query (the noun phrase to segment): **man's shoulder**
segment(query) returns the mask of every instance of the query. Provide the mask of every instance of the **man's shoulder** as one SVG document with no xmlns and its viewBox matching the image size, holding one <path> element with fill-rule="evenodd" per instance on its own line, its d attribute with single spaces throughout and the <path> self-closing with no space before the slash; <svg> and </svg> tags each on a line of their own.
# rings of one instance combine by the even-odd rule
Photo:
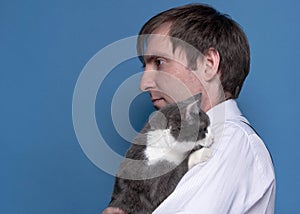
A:
<svg viewBox="0 0 300 214">
<path fill-rule="evenodd" d="M 229 155 L 232 151 L 233 155 L 242 154 L 244 155 L 239 155 L 240 161 L 244 161 L 245 164 L 255 168 L 260 170 L 258 170 L 260 174 L 267 174 L 271 173 L 270 177 L 274 177 L 273 173 L 273 162 L 270 153 L 265 144 L 259 135 L 253 127 L 249 124 L 247 120 L 233 119 L 235 120 L 225 120 L 224 133 L 225 138 L 220 140 L 227 145 L 227 152 Z"/>
<path fill-rule="evenodd" d="M 223 137 L 225 137 L 224 140 L 226 140 L 226 136 L 230 142 L 227 143 L 235 144 L 239 144 L 234 146 L 236 146 L 247 147 L 248 151 L 256 153 L 262 150 L 266 152 L 267 153 L 269 153 L 262 139 L 255 129 L 250 124 L 246 119 L 229 119 L 225 121 L 224 126 L 224 132 Z"/>
<path fill-rule="evenodd" d="M 255 135 L 259 138 L 258 134 L 256 132 L 249 123 L 239 119 L 226 119 L 226 120 L 212 128 L 213 132 L 213 133 L 216 137 L 216 143 L 221 145 L 217 145 L 222 146 L 220 147 L 234 145 L 235 148 L 243 146 L 250 146 L 252 141 L 253 135 Z"/>
<path fill-rule="evenodd" d="M 248 121 L 246 118 L 242 117 L 238 117 L 234 119 L 226 119 L 224 122 L 228 129 L 229 130 L 233 131 L 238 132 L 244 133 L 247 137 L 251 135 L 255 134 L 259 136 L 255 129 L 254 128 Z"/>
</svg>

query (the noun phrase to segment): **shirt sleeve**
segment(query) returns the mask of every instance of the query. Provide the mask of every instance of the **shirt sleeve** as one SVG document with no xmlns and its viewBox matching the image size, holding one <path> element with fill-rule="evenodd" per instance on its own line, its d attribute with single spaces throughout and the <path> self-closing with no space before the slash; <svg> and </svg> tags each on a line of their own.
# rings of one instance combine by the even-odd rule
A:
<svg viewBox="0 0 300 214">
<path fill-rule="evenodd" d="M 251 130 L 233 123 L 226 123 L 220 136 L 212 146 L 213 154 L 211 159 L 204 163 L 200 163 L 187 172 L 174 191 L 153 213 L 156 214 L 178 213 L 201 214 L 214 214 L 225 213 L 234 214 L 247 213 L 251 214 L 258 213 L 274 213 L 275 187 L 275 177 L 272 162 L 268 152 L 260 138 Z"/>
</svg>

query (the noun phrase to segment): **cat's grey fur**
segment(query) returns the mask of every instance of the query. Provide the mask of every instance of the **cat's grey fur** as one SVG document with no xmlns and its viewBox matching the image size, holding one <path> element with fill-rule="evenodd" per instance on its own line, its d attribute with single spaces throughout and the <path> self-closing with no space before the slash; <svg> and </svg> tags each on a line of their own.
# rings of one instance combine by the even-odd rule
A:
<svg viewBox="0 0 300 214">
<path fill-rule="evenodd" d="M 199 108 L 201 95 L 197 95 L 179 103 L 170 104 L 160 110 L 155 112 L 140 133 L 134 140 L 126 155 L 127 159 L 122 162 L 116 177 L 113 194 L 109 206 L 114 207 L 118 207 L 130 214 L 145 214 L 152 213 L 158 205 L 168 197 L 173 191 L 182 177 L 188 170 L 188 158 L 191 152 L 201 148 L 202 146 L 196 143 L 206 138 L 207 128 L 209 125 L 209 117 Z M 149 158 L 146 154 L 147 147 L 151 146 L 147 141 L 149 133 L 156 130 L 168 130 L 174 138 L 177 144 L 183 144 L 187 142 L 194 142 L 194 147 L 182 152 L 182 160 L 180 160 L 179 165 L 162 157 L 156 162 L 149 164 Z M 135 163 L 127 160 L 129 159 L 140 160 Z"/>
</svg>

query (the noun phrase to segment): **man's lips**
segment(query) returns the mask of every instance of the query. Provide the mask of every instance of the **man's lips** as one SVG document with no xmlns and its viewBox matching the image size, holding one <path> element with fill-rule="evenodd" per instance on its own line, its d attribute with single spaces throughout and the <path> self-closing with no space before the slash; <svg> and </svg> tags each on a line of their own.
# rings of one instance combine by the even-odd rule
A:
<svg viewBox="0 0 300 214">
<path fill-rule="evenodd" d="M 155 98 L 153 99 L 154 98 L 151 99 L 154 106 L 157 107 L 161 105 L 162 104 L 162 100 L 163 101 L 165 100 L 162 98 Z"/>
<path fill-rule="evenodd" d="M 157 100 L 162 100 L 164 98 L 152 98 L 152 100 L 151 98 L 152 102 L 159 101 Z"/>
</svg>

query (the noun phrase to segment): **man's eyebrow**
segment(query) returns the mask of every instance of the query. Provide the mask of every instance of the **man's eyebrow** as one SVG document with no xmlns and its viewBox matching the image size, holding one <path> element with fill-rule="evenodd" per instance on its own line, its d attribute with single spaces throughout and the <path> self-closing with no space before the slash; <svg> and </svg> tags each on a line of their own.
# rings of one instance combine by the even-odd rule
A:
<svg viewBox="0 0 300 214">
<path fill-rule="evenodd" d="M 155 55 L 144 55 L 143 58 L 145 63 L 153 62 L 152 61 L 156 58 L 160 56 Z"/>
<path fill-rule="evenodd" d="M 171 57 L 166 54 L 162 53 L 150 53 L 152 54 L 147 54 L 143 55 L 144 62 L 150 62 L 157 58 L 158 58 L 162 57 L 160 58 L 170 59 Z"/>
</svg>

